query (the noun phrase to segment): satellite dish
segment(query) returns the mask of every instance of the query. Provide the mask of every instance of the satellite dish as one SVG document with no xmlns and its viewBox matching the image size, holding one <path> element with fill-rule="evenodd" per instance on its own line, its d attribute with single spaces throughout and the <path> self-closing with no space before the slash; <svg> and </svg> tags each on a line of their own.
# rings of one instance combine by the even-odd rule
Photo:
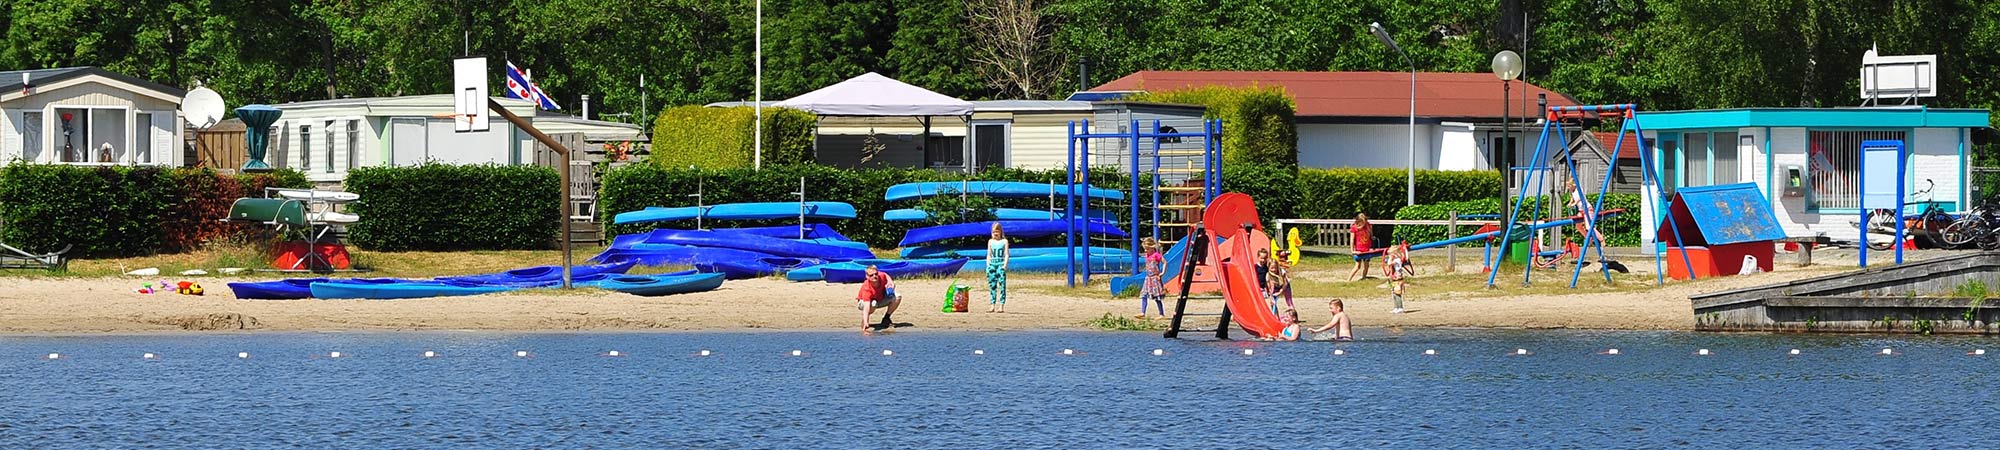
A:
<svg viewBox="0 0 2000 450">
<path fill-rule="evenodd" d="M 198 86 L 187 93 L 181 104 L 181 112 L 185 119 L 195 128 L 204 129 L 214 126 L 222 119 L 225 109 L 224 100 L 216 91 L 203 87 Z"/>
</svg>

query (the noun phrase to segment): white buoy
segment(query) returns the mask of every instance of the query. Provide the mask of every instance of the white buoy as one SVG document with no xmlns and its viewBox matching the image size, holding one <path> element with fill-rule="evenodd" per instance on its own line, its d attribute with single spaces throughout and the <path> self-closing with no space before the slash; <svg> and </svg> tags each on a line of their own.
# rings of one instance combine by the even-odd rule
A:
<svg viewBox="0 0 2000 450">
<path fill-rule="evenodd" d="M 1520 348 L 1515 351 L 1516 356 L 1517 355 L 1528 355 L 1529 351 L 1523 348 Z"/>
<path fill-rule="evenodd" d="M 51 360 L 55 360 L 60 358 L 60 355 L 57 353 L 52 353 L 48 354 L 47 359 Z"/>
<path fill-rule="evenodd" d="M 1063 355 L 1073 355 L 1074 351 L 1071 349 L 1063 349 L 1062 352 Z"/>
<path fill-rule="evenodd" d="M 1801 351 L 1798 349 L 1791 349 L 1789 352 L 1790 355 L 1800 355 Z"/>
<path fill-rule="evenodd" d="M 142 359 L 153 360 L 153 359 L 157 359 L 155 354 L 151 353 L 145 353 L 142 355 Z"/>
<path fill-rule="evenodd" d="M 1429 356 L 1433 356 L 1437 354 L 1437 351 L 1434 349 L 1427 349 L 1422 353 L 1425 355 Z"/>
<path fill-rule="evenodd" d="M 524 358 L 529 356 L 529 353 L 526 351 L 516 351 L 515 354 L 516 357 Z"/>
<path fill-rule="evenodd" d="M 613 357 L 617 357 L 622 356 L 620 352 L 616 350 L 611 350 L 606 353 L 607 356 Z"/>
<path fill-rule="evenodd" d="M 704 356 L 704 357 L 712 355 L 711 351 L 707 350 L 701 350 L 699 353 L 700 356 Z"/>
<path fill-rule="evenodd" d="M 1155 349 L 1151 352 L 1155 356 L 1161 356 L 1165 354 L 1164 350 L 1162 349 Z"/>
<path fill-rule="evenodd" d="M 1710 350 L 1703 348 L 1705 349 L 1698 349 L 1697 354 L 1697 355 L 1706 356 L 1711 354 Z"/>
<path fill-rule="evenodd" d="M 1885 348 L 1880 351 L 1880 354 L 1885 355 L 1892 355 L 1894 351 L 1890 348 Z"/>
<path fill-rule="evenodd" d="M 983 350 L 979 349 L 976 349 L 972 351 L 973 356 L 974 355 L 983 355 L 985 354 Z"/>
<path fill-rule="evenodd" d="M 1970 354 L 1978 356 L 1982 356 L 1987 352 L 1983 349 L 1976 349 Z"/>
<path fill-rule="evenodd" d="M 1344 355 L 1345 355 L 1345 351 L 1341 349 L 1336 349 L 1333 351 L 1333 355 L 1339 356 Z"/>
<path fill-rule="evenodd" d="M 791 351 L 791 356 L 802 356 L 803 352 L 800 350 L 795 350 Z"/>
<path fill-rule="evenodd" d="M 437 354 L 433 351 L 426 351 L 422 354 L 424 358 L 435 358 Z"/>
<path fill-rule="evenodd" d="M 246 352 L 240 352 L 236 355 L 240 359 L 246 359 L 250 357 L 250 354 Z"/>
<path fill-rule="evenodd" d="M 893 356 L 894 354 L 895 353 L 891 350 L 885 349 L 881 352 L 883 356 Z"/>
<path fill-rule="evenodd" d="M 1255 352 L 1254 349 L 1243 349 L 1242 354 L 1247 356 L 1254 355 Z"/>
<path fill-rule="evenodd" d="M 1619 350 L 1615 348 L 1611 348 L 1606 351 L 1607 356 L 1608 355 L 1616 355 L 1620 354 Z"/>
<path fill-rule="evenodd" d="M 339 358 L 343 355 L 339 352 L 335 351 L 336 352 L 330 352 L 329 355 L 330 358 Z"/>
</svg>

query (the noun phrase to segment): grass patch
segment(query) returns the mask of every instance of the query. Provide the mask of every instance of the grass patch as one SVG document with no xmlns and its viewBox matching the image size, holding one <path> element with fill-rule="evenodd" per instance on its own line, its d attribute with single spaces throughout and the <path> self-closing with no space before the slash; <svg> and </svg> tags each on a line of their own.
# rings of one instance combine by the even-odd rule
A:
<svg viewBox="0 0 2000 450">
<path fill-rule="evenodd" d="M 1164 330 L 1168 324 L 1159 320 L 1135 318 L 1116 315 L 1107 312 L 1101 316 L 1084 322 L 1083 326 L 1109 331 L 1153 331 Z"/>
</svg>

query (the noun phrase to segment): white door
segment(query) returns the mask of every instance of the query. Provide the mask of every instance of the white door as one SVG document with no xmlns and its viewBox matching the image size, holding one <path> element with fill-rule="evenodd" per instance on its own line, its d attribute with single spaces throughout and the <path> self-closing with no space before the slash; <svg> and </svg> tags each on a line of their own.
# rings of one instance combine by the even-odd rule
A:
<svg viewBox="0 0 2000 450">
<path fill-rule="evenodd" d="M 414 166 L 422 163 L 428 155 L 428 148 L 426 120 L 419 118 L 415 119 L 398 118 L 390 120 L 391 161 L 394 166 Z"/>
</svg>

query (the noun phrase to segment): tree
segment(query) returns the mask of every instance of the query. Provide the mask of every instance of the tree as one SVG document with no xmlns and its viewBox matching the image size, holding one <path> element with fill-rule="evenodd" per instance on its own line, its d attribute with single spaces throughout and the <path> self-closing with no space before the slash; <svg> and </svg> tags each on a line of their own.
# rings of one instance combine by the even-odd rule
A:
<svg viewBox="0 0 2000 450">
<path fill-rule="evenodd" d="M 1014 95 L 1020 98 L 1039 99 L 1048 97 L 1064 64 L 1049 44 L 1056 28 L 1055 21 L 1044 15 L 1044 5 L 1035 0 L 973 0 L 966 3 L 975 42 L 971 60 L 981 64 L 981 72 L 992 86 L 1000 91 L 1001 95 Z"/>
</svg>

